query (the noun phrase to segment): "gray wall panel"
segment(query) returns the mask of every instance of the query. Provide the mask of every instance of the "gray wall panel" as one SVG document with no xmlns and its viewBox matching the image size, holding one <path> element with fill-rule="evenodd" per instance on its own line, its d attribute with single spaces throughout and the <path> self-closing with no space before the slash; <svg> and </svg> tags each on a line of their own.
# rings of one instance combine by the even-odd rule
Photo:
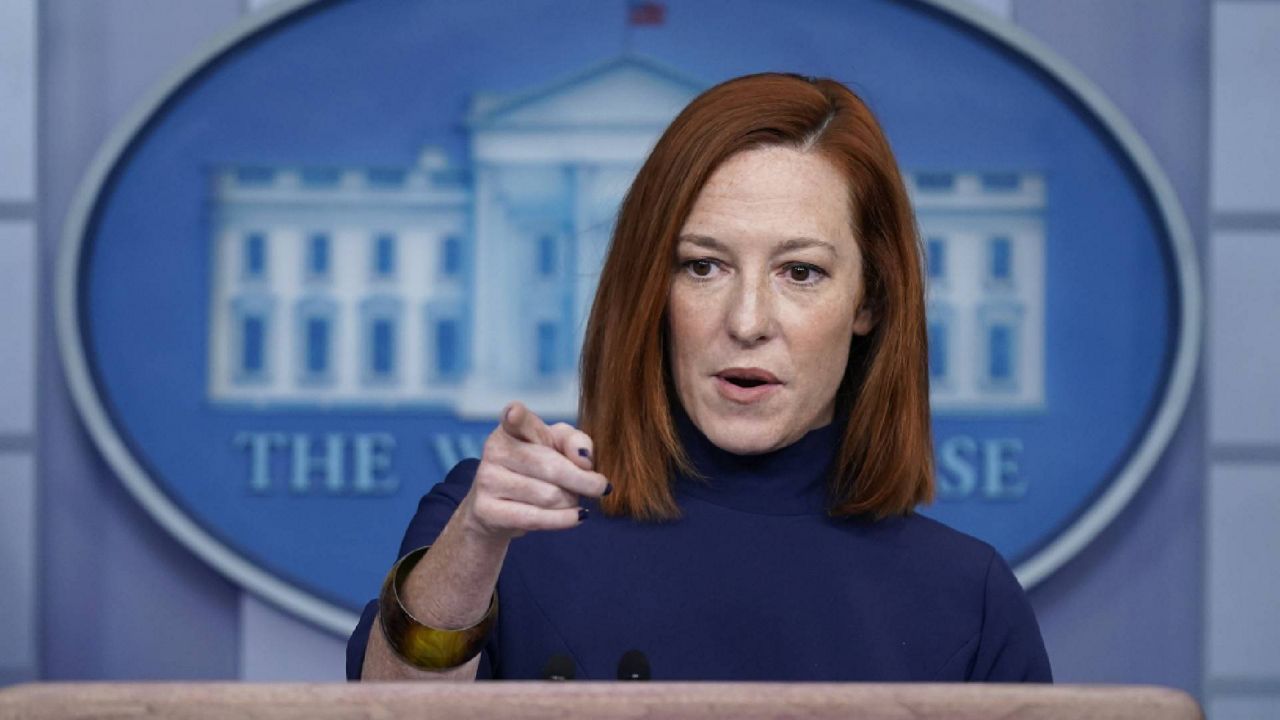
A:
<svg viewBox="0 0 1280 720">
<path fill-rule="evenodd" d="M 32 141 L 35 136 L 36 53 L 35 25 L 36 21 L 36 0 L 8 0 L 0 5 L 0 202 L 30 202 L 35 195 L 35 152 Z"/>
<path fill-rule="evenodd" d="M 36 250 L 35 223 L 30 221 L 8 222 L 0 219 L 0 308 L 4 308 L 0 315 L 0 436 L 29 437 L 35 430 L 35 348 L 34 320 L 36 312 Z"/>
<path fill-rule="evenodd" d="M 1201 680 L 1202 534 L 1201 508 L 1205 459 L 1203 383 L 1198 383 L 1182 423 L 1163 458 L 1129 507 L 1079 556 L 1031 593 L 1059 680 L 1071 682 L 1146 682 L 1170 685 L 1198 694 Z M 1199 245 L 1205 236 L 1208 114 L 1208 3 L 1203 0 L 1115 1 L 1111 0 L 1015 0 L 1014 21 L 1054 49 L 1087 75 L 1124 113 L 1150 147 L 1175 188 Z"/>
<path fill-rule="evenodd" d="M 174 542 L 141 510 L 103 463 L 79 423 L 56 360 L 39 365 L 39 424 L 41 601 L 40 605 L 42 674 L 46 679 L 115 678 L 236 678 L 239 591 Z M 108 134 L 155 83 L 211 36 L 234 22 L 241 8 L 239 0 L 114 0 L 110 2 L 50 0 L 41 4 L 40 36 L 40 250 L 44 298 L 51 298 L 53 264 L 64 221 L 76 185 Z M 41 301 L 40 356 L 58 358 L 51 301 Z"/>
<path fill-rule="evenodd" d="M 1280 604 L 1280 563 L 1274 562 L 1274 548 L 1280 548 L 1280 523 L 1276 522 L 1280 504 L 1280 464 L 1217 465 L 1212 471 L 1208 490 L 1207 621 L 1206 670 L 1211 678 L 1270 682 L 1280 690 L 1280 622 L 1276 622 L 1276 611 Z"/>
<path fill-rule="evenodd" d="M 0 626 L 0 685 L 8 679 L 31 679 L 36 673 L 36 639 L 35 608 L 37 591 L 35 577 L 35 472 L 30 454 L 0 453 L 0 579 L 0 616 L 6 619 Z"/>
<path fill-rule="evenodd" d="M 241 633 L 240 678 L 249 681 L 295 682 L 300 681 L 345 681 L 345 639 L 322 631 L 260 600 L 248 593 L 243 593 L 241 607 Z"/>
<path fill-rule="evenodd" d="M 1210 395 L 1211 441 L 1216 445 L 1280 447 L 1280 372 L 1280 334 L 1258 330 L 1275 325 L 1280 310 L 1280 232 L 1218 232 L 1213 234 L 1211 286 L 1214 298 L 1207 369 Z"/>
<path fill-rule="evenodd" d="M 1275 190 L 1280 183 L 1280 132 L 1276 132 L 1276 118 L 1280 116 L 1280 49 L 1280 3 L 1236 2 L 1219 1 L 1214 6 L 1213 119 L 1211 146 L 1213 154 L 1212 173 L 1212 198 L 1215 211 L 1280 213 L 1280 194 Z"/>
<path fill-rule="evenodd" d="M 1274 117 L 1280 110 L 1280 3 L 1230 0 L 1214 2 L 1212 33 L 1211 198 L 1215 232 L 1211 236 L 1212 303 L 1209 376 L 1213 467 L 1210 474 L 1206 552 L 1206 700 L 1214 718 L 1277 717 L 1280 713 L 1280 635 L 1274 612 L 1280 605 L 1280 567 L 1272 557 L 1280 537 L 1280 385 L 1275 370 L 1280 359 L 1280 343 L 1273 329 L 1280 314 L 1280 291 L 1275 278 L 1280 266 L 1280 198 L 1275 187 L 1280 178 L 1280 140 Z"/>
</svg>

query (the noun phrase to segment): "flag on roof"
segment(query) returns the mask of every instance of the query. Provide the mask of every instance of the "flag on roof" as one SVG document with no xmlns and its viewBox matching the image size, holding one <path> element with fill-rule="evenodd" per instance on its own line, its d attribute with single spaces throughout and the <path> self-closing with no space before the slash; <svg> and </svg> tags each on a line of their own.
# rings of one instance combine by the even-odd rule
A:
<svg viewBox="0 0 1280 720">
<path fill-rule="evenodd" d="M 632 26 L 651 26 L 662 25 L 665 20 L 665 14 L 666 8 L 664 3 L 647 0 L 634 0 L 628 4 L 628 24 Z"/>
</svg>

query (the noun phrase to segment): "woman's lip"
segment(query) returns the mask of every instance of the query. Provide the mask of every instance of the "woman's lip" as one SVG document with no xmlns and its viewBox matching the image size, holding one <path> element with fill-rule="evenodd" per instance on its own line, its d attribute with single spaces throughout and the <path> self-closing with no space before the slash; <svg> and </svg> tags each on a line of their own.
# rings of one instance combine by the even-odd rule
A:
<svg viewBox="0 0 1280 720">
<path fill-rule="evenodd" d="M 764 383 L 751 387 L 743 387 L 735 384 L 720 376 L 715 376 L 714 379 L 718 390 L 722 397 L 739 404 L 751 404 L 761 401 L 781 387 L 781 383 Z"/>
<path fill-rule="evenodd" d="M 758 367 L 731 367 L 717 372 L 715 376 L 722 377 L 729 377 L 743 379 L 750 379 L 770 383 L 780 383 L 779 379 L 770 372 Z"/>
</svg>

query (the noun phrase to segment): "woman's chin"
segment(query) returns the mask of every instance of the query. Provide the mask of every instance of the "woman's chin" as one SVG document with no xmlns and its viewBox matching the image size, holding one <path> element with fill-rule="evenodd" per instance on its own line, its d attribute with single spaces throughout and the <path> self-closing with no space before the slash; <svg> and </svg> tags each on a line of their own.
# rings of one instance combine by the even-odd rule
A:
<svg viewBox="0 0 1280 720">
<path fill-rule="evenodd" d="M 716 418 L 708 422 L 709 427 L 700 428 L 709 440 L 722 450 L 741 455 L 763 454 L 784 447 L 795 439 L 789 439 L 785 428 L 780 426 L 770 418 L 751 419 L 741 418 L 720 419 Z"/>
</svg>

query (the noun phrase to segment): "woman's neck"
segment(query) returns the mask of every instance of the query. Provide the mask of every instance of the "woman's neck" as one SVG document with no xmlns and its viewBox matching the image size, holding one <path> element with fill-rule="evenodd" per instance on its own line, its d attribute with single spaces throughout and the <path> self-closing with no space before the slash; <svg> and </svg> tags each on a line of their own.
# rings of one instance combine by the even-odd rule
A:
<svg viewBox="0 0 1280 720">
<path fill-rule="evenodd" d="M 691 463 L 701 477 L 686 477 L 677 472 L 675 489 L 678 497 L 683 495 L 744 512 L 769 515 L 807 515 L 824 513 L 827 505 L 827 480 L 839 446 L 839 428 L 833 423 L 812 430 L 791 445 L 765 453 L 750 455 L 734 454 L 715 445 L 701 431 L 678 403 L 673 403 L 672 412 L 678 436 Z"/>
</svg>

